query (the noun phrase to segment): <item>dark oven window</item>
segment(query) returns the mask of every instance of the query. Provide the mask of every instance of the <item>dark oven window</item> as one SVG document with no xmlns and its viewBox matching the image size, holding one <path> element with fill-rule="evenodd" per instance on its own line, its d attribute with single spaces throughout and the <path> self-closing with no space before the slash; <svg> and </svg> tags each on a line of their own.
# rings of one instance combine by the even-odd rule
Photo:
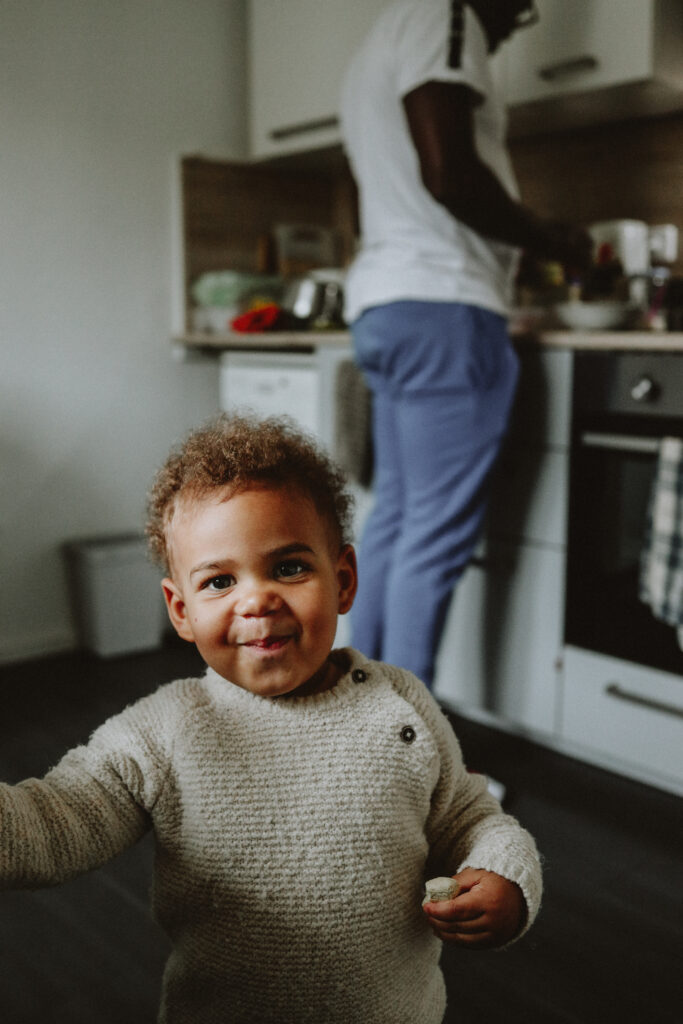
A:
<svg viewBox="0 0 683 1024">
<path fill-rule="evenodd" d="M 658 439 L 667 434 L 682 436 L 683 421 L 597 414 L 576 416 L 571 467 L 566 634 L 566 642 L 619 658 L 678 673 L 683 672 L 683 652 L 678 644 L 676 629 L 656 619 L 650 608 L 639 599 L 640 562 L 646 538 L 647 512 L 657 464 Z"/>
</svg>

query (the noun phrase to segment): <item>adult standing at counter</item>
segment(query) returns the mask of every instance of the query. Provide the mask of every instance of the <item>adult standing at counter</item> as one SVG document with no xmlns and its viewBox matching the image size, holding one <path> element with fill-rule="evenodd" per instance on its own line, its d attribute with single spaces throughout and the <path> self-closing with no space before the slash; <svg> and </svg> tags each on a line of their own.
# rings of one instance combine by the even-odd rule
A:
<svg viewBox="0 0 683 1024">
<path fill-rule="evenodd" d="M 452 590 L 474 549 L 485 512 L 489 475 L 505 434 L 517 379 L 517 359 L 508 336 L 506 318 L 519 248 L 578 267 L 589 261 L 591 242 L 584 231 L 541 218 L 520 203 L 505 141 L 505 107 L 495 88 L 488 58 L 511 33 L 534 18 L 533 4 L 519 0 L 396 0 L 385 9 L 350 63 L 343 88 L 341 110 L 342 135 L 359 191 L 362 245 L 346 280 L 346 317 L 351 326 L 356 358 L 372 389 L 376 500 L 360 546 L 360 588 L 353 616 L 353 644 L 366 654 L 409 668 L 431 686 L 436 653 Z"/>
</svg>

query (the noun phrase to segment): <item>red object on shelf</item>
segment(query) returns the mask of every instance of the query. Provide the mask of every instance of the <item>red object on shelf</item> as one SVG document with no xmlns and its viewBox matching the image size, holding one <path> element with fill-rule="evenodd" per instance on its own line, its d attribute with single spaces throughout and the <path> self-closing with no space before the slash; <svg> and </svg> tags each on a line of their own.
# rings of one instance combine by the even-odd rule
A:
<svg viewBox="0 0 683 1024">
<path fill-rule="evenodd" d="M 234 331 L 244 333 L 259 333 L 273 328 L 278 323 L 282 309 L 275 303 L 261 306 L 246 312 L 232 320 L 231 327 Z"/>
<path fill-rule="evenodd" d="M 612 245 L 608 242 L 604 242 L 599 245 L 595 261 L 597 265 L 602 266 L 607 265 L 613 262 L 615 258 L 615 253 Z"/>
</svg>

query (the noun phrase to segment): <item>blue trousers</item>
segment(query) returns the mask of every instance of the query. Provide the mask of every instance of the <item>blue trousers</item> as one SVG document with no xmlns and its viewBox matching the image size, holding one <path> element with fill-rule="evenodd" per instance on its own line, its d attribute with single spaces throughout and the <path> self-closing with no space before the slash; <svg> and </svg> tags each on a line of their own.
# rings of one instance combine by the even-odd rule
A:
<svg viewBox="0 0 683 1024">
<path fill-rule="evenodd" d="M 353 645 L 367 655 L 411 670 L 430 686 L 433 680 L 435 658 L 453 588 L 476 546 L 486 508 L 489 476 L 507 428 L 518 375 L 518 360 L 509 340 L 505 318 L 488 311 L 460 303 L 399 301 L 367 310 L 351 325 L 355 356 L 373 392 L 374 503 L 359 548 L 359 589 L 351 615 Z"/>
</svg>

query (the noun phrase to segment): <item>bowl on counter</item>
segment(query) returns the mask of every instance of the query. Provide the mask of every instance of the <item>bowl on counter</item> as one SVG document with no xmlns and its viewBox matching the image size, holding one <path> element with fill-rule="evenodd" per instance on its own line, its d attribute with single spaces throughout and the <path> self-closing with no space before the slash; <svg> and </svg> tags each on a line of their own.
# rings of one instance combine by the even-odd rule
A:
<svg viewBox="0 0 683 1024">
<path fill-rule="evenodd" d="M 557 317 L 562 325 L 574 330 L 608 330 L 624 326 L 632 316 L 634 308 L 629 302 L 617 300 L 598 300 L 590 301 L 572 300 L 556 304 L 554 308 Z"/>
<path fill-rule="evenodd" d="M 515 306 L 510 309 L 508 316 L 508 329 L 510 333 L 516 335 L 532 333 L 552 328 L 554 324 L 552 313 L 547 306 Z"/>
<path fill-rule="evenodd" d="M 240 307 L 236 305 L 231 307 L 215 306 L 200 306 L 193 309 L 192 314 L 192 330 L 202 333 L 226 334 L 230 329 L 232 319 L 240 313 Z"/>
</svg>

